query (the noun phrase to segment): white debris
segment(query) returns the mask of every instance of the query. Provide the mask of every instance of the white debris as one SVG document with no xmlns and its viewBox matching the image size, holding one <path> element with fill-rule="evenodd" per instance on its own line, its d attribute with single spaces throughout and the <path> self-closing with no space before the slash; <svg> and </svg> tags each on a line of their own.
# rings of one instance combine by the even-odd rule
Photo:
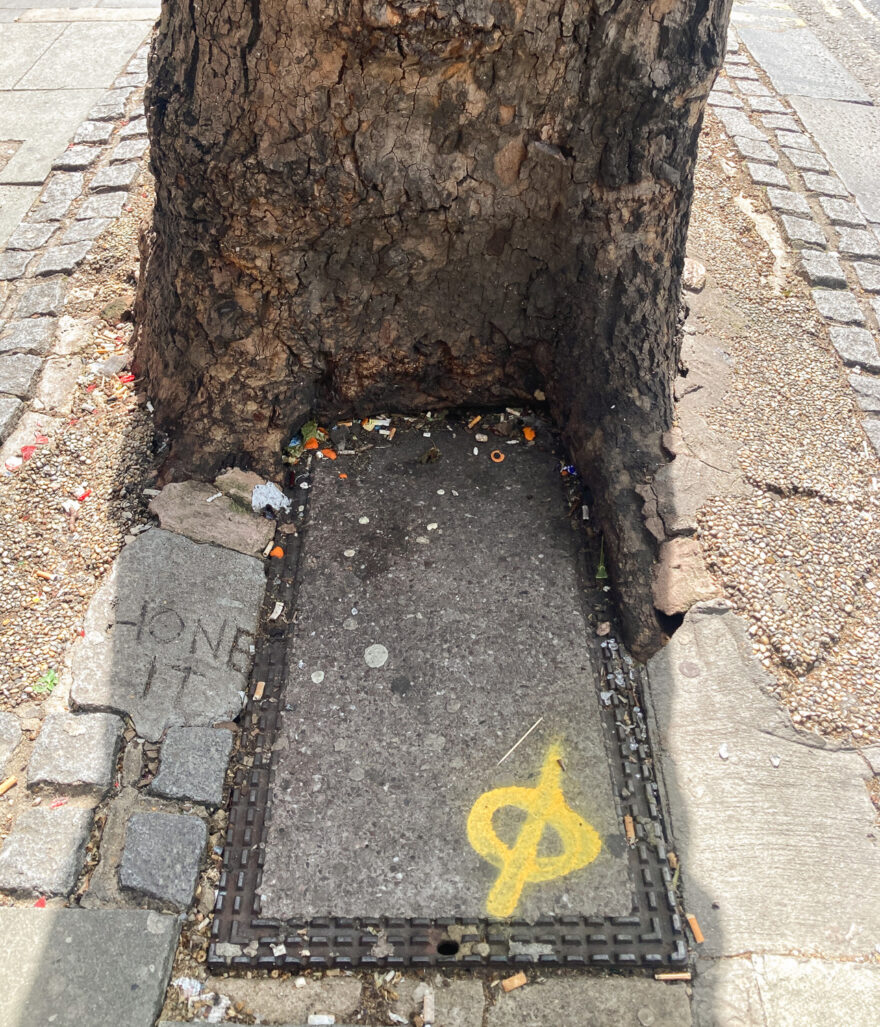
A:
<svg viewBox="0 0 880 1027">
<path fill-rule="evenodd" d="M 358 524 L 364 525 L 369 523 L 369 517 L 365 516 L 361 516 L 358 520 Z"/>
<path fill-rule="evenodd" d="M 316 670 L 311 675 L 311 679 L 313 683 L 317 684 L 321 684 L 325 677 L 325 673 L 321 670 Z"/>
<path fill-rule="evenodd" d="M 729 749 L 727 743 L 723 743 L 720 747 L 718 753 L 719 757 L 723 760 L 727 760 L 730 754 Z"/>
<path fill-rule="evenodd" d="M 272 612 L 269 616 L 269 621 L 276 621 L 283 611 L 284 605 L 282 601 L 277 601 L 275 604 Z"/>
<path fill-rule="evenodd" d="M 210 496 L 205 499 L 206 503 L 210 503 L 217 499 L 222 497 L 223 493 L 219 491 Z"/>
<path fill-rule="evenodd" d="M 364 653 L 364 658 L 367 666 L 376 669 L 383 667 L 387 661 L 389 656 L 389 652 L 385 646 L 380 644 L 373 644 L 366 649 Z"/>
<path fill-rule="evenodd" d="M 262 514 L 267 507 L 276 512 L 288 512 L 291 508 L 292 502 L 274 483 L 266 482 L 267 483 L 255 486 L 252 493 L 252 507 L 255 512 Z"/>
</svg>

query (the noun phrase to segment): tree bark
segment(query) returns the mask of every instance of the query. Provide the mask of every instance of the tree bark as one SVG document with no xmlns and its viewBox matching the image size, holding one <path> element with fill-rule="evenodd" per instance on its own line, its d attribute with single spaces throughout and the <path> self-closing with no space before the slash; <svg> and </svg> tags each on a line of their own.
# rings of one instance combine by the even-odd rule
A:
<svg viewBox="0 0 880 1027">
<path fill-rule="evenodd" d="M 402 0 L 394 5 L 367 0 L 216 0 L 199 4 L 164 1 L 146 95 L 157 197 L 139 299 L 138 370 L 147 376 L 159 423 L 173 435 L 168 474 L 207 474 L 245 453 L 262 470 L 276 469 L 279 449 L 306 418 L 527 402 L 540 389 L 594 495 L 628 638 L 639 652 L 655 649 L 661 636 L 651 603 L 651 568 L 659 539 L 646 526 L 643 496 L 663 458 L 659 438 L 672 419 L 671 385 L 678 357 L 675 330 L 694 162 L 705 99 L 722 58 L 730 0 Z"/>
</svg>

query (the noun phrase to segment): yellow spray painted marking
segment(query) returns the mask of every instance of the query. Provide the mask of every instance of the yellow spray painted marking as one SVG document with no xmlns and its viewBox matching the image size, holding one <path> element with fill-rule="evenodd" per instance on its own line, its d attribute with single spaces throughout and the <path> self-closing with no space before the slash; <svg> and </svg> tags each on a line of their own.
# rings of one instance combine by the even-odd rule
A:
<svg viewBox="0 0 880 1027">
<path fill-rule="evenodd" d="M 538 784 L 533 788 L 513 786 L 494 789 L 477 798 L 468 817 L 467 832 L 470 843 L 477 853 L 500 871 L 488 897 L 486 906 L 489 916 L 508 917 L 514 913 L 524 886 L 530 882 L 543 882 L 567 875 L 586 866 L 596 858 L 601 848 L 601 841 L 595 829 L 567 806 L 560 786 L 561 768 L 561 749 L 554 744 L 545 758 Z M 506 845 L 496 834 L 492 821 L 495 813 L 508 805 L 526 812 L 526 819 L 513 846 Z M 561 854 L 543 857 L 538 855 L 539 844 L 547 827 L 558 835 L 562 848 Z"/>
</svg>

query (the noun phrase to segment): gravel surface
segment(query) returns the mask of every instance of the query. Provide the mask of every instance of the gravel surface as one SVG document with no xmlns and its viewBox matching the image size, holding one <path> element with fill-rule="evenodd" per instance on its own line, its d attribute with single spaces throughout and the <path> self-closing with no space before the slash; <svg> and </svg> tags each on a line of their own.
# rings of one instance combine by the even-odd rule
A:
<svg viewBox="0 0 880 1027">
<path fill-rule="evenodd" d="M 143 488 L 152 483 L 154 457 L 151 418 L 134 393 L 137 383 L 121 383 L 117 376 L 101 377 L 88 366 L 128 347 L 133 325 L 103 320 L 101 313 L 112 299 L 131 300 L 136 271 L 138 223 L 153 202 L 149 185 L 139 190 L 121 217 L 96 244 L 93 255 L 72 279 L 67 313 L 81 319 L 89 334 L 80 355 L 82 367 L 69 416 L 47 444 L 37 444 L 33 456 L 12 474 L 4 474 L 0 494 L 0 664 L 5 668 L 0 683 L 0 708 L 32 716 L 56 685 L 68 647 L 79 631 L 89 601 L 132 528 L 149 522 Z M 75 501 L 75 517 L 62 509 L 66 500 Z M 88 489 L 91 494 L 76 502 Z"/>
<path fill-rule="evenodd" d="M 710 110 L 703 136 L 689 246 L 707 265 L 733 315 L 719 333 L 734 365 L 731 387 L 721 404 L 706 415 L 711 427 L 740 443 L 739 462 L 754 491 L 749 496 L 709 501 L 700 514 L 700 535 L 712 572 L 734 606 L 748 617 L 757 655 L 776 678 L 778 693 L 797 725 L 860 743 L 880 739 L 880 521 L 880 465 L 861 428 L 861 414 L 804 283 L 791 268 L 782 273 L 737 196 L 748 197 L 756 214 L 770 213 L 764 196 L 736 168 L 733 149 Z"/>
</svg>

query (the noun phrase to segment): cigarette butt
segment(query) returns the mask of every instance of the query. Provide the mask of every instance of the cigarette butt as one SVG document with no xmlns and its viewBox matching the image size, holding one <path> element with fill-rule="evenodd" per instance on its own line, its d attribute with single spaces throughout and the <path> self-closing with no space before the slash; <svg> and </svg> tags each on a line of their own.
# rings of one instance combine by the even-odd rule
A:
<svg viewBox="0 0 880 1027">
<path fill-rule="evenodd" d="M 52 579 L 52 574 L 48 572 L 42 571 L 36 571 L 35 576 L 44 580 L 51 581 Z"/>
<path fill-rule="evenodd" d="M 501 986 L 506 993 L 524 986 L 527 982 L 526 974 L 522 971 L 514 975 L 501 981 Z"/>
<path fill-rule="evenodd" d="M 477 425 L 481 420 L 482 415 L 478 415 L 471 419 L 467 426 L 469 430 L 470 429 Z"/>
<path fill-rule="evenodd" d="M 253 700 L 260 700 L 263 695 L 265 687 L 265 681 L 258 681 L 255 687 L 253 695 Z"/>
<path fill-rule="evenodd" d="M 679 861 L 676 853 L 672 851 L 668 852 L 668 861 L 670 866 L 673 871 L 677 869 L 679 865 Z"/>
<path fill-rule="evenodd" d="M 17 777 L 12 776 L 0 783 L 0 796 L 3 795 L 14 787 L 17 783 Z"/>
<path fill-rule="evenodd" d="M 627 842 L 631 845 L 635 844 L 637 839 L 633 817 L 629 815 L 624 815 L 624 824 Z"/>
<path fill-rule="evenodd" d="M 687 913 L 686 918 L 693 934 L 695 942 L 699 944 L 704 942 L 704 937 L 697 920 L 696 916 Z"/>
<path fill-rule="evenodd" d="M 685 971 L 679 972 L 665 972 L 655 973 L 654 978 L 655 980 L 664 981 L 690 981 L 692 978 L 692 973 Z"/>
<path fill-rule="evenodd" d="M 388 437 L 389 441 L 393 440 L 394 437 L 396 433 L 397 429 L 396 427 L 392 427 L 388 433 Z"/>
</svg>

